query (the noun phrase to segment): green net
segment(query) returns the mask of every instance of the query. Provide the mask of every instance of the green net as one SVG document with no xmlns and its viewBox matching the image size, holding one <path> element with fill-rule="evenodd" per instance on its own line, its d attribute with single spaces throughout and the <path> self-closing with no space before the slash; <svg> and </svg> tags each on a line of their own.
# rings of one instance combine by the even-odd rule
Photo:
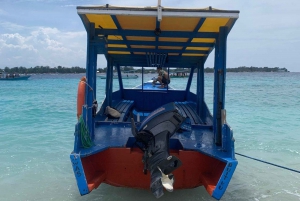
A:
<svg viewBox="0 0 300 201">
<path fill-rule="evenodd" d="M 81 115 L 79 119 L 80 125 L 80 134 L 82 146 L 85 148 L 89 148 L 93 146 L 93 143 L 90 137 L 89 132 L 86 126 L 83 118 L 82 115 Z"/>
</svg>

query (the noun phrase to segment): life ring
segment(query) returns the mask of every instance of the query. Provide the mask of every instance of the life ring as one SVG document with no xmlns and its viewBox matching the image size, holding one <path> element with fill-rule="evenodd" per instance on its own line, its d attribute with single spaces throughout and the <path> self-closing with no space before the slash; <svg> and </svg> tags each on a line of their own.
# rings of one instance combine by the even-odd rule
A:
<svg viewBox="0 0 300 201">
<path fill-rule="evenodd" d="M 84 75 L 80 80 L 78 86 L 77 103 L 77 116 L 78 120 L 79 118 L 82 113 L 82 106 L 84 105 L 85 99 L 85 90 L 86 86 L 85 85 L 86 81 L 86 77 Z"/>
</svg>

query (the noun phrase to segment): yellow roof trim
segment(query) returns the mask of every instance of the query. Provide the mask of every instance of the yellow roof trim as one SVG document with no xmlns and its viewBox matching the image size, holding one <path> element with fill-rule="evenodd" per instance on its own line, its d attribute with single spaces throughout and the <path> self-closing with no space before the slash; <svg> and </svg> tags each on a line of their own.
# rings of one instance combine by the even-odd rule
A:
<svg viewBox="0 0 300 201">
<path fill-rule="evenodd" d="M 95 28 L 112 29 L 117 29 L 117 28 L 115 24 L 110 15 L 106 15 L 90 14 L 86 14 L 86 16 L 90 22 L 94 22 L 95 24 Z"/>
<path fill-rule="evenodd" d="M 215 43 L 215 39 L 211 38 L 193 38 L 191 42 L 194 43 L 192 42 L 205 43 Z"/>
<path fill-rule="evenodd" d="M 187 53 L 183 53 L 182 56 L 206 56 L 206 54 L 193 54 Z"/>
<path fill-rule="evenodd" d="M 127 48 L 127 46 L 126 45 L 118 44 L 108 44 L 108 47 L 112 47 L 123 48 Z"/>
<path fill-rule="evenodd" d="M 140 45 L 131 45 L 131 48 L 142 48 L 149 49 L 153 49 L 156 47 L 154 46 Z"/>
<path fill-rule="evenodd" d="M 130 54 L 130 52 L 120 51 L 108 51 L 108 54 Z"/>
<path fill-rule="evenodd" d="M 133 36 L 126 36 L 127 40 L 143 41 L 155 41 L 155 37 L 147 37 Z"/>
<path fill-rule="evenodd" d="M 203 24 L 198 31 L 199 32 L 219 32 L 219 27 L 224 26 L 226 25 L 230 18 L 206 18 L 206 19 Z"/>
<path fill-rule="evenodd" d="M 125 29 L 136 30 L 154 30 L 156 26 L 156 17 L 144 16 L 135 17 L 137 16 L 116 15 L 117 19 L 122 29 L 127 30 Z"/>
<path fill-rule="evenodd" d="M 200 19 L 201 18 L 193 17 L 186 18 L 178 17 L 163 17 L 163 19 L 161 22 L 160 26 L 161 30 L 168 31 L 193 31 L 197 25 Z"/>
<path fill-rule="evenodd" d="M 123 40 L 123 37 L 119 35 L 108 35 L 108 39 L 111 40 Z"/>
<path fill-rule="evenodd" d="M 187 42 L 188 40 L 188 38 L 179 38 L 173 37 L 175 38 L 167 37 L 159 37 L 159 41 L 170 42 Z"/>
<path fill-rule="evenodd" d="M 205 47 L 187 47 L 186 50 L 202 50 L 207 51 L 211 48 Z"/>
<path fill-rule="evenodd" d="M 172 51 L 172 49 L 176 50 L 180 50 L 184 47 L 176 46 L 158 46 L 158 49 L 171 49 Z"/>
</svg>

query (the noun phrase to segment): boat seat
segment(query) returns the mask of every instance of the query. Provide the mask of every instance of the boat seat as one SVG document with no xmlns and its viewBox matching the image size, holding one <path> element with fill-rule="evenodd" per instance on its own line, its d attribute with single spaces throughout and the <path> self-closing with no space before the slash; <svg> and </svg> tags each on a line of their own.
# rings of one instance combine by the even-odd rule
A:
<svg viewBox="0 0 300 201">
<path fill-rule="evenodd" d="M 191 102 L 186 101 L 184 102 L 175 102 L 176 107 L 178 108 L 179 112 L 183 117 L 188 118 L 190 119 L 191 125 L 196 125 L 203 124 L 202 120 L 200 118 L 196 112 L 196 104 Z"/>
<path fill-rule="evenodd" d="M 121 114 L 119 118 L 110 118 L 108 117 L 104 120 L 106 121 L 110 121 L 123 122 L 129 114 L 129 112 L 133 106 L 134 105 L 134 101 L 132 100 L 123 100 L 119 102 L 114 108 L 120 112 Z"/>
</svg>

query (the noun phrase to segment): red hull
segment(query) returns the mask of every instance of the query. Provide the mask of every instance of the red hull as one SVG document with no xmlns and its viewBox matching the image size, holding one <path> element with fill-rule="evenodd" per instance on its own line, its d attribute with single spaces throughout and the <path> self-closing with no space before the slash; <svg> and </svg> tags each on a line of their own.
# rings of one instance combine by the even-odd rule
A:
<svg viewBox="0 0 300 201">
<path fill-rule="evenodd" d="M 87 157 L 81 159 L 88 185 L 89 191 L 91 191 L 99 186 L 103 182 L 114 186 L 135 188 L 146 189 L 150 189 L 150 172 L 146 175 L 143 174 L 143 169 L 144 165 L 142 162 L 142 156 L 143 154 L 141 150 L 137 148 L 109 148 L 109 149 L 91 156 Z M 182 166 L 173 172 L 175 178 L 174 189 L 184 189 L 193 188 L 203 185 L 211 196 L 225 167 L 225 163 L 209 156 L 193 151 L 185 151 L 181 150 L 177 151 L 171 150 L 170 154 L 178 157 L 183 162 Z"/>
</svg>

